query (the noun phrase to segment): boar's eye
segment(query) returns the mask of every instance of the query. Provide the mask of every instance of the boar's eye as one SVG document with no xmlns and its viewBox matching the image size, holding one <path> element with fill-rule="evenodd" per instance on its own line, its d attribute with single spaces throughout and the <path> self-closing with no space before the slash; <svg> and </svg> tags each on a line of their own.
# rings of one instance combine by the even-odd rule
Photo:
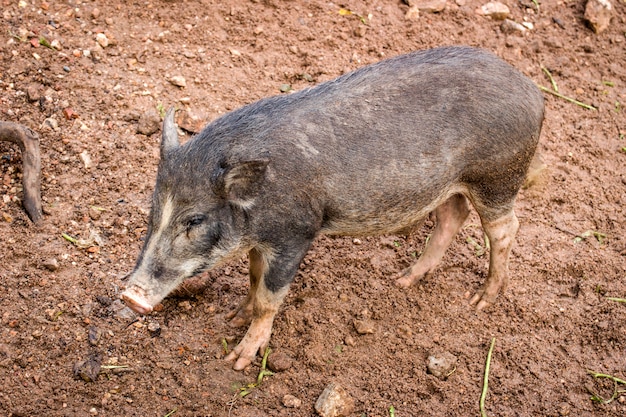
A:
<svg viewBox="0 0 626 417">
<path fill-rule="evenodd" d="M 186 220 L 186 227 L 188 231 L 194 227 L 199 225 L 203 223 L 206 219 L 206 216 L 202 215 L 194 215 Z"/>
</svg>

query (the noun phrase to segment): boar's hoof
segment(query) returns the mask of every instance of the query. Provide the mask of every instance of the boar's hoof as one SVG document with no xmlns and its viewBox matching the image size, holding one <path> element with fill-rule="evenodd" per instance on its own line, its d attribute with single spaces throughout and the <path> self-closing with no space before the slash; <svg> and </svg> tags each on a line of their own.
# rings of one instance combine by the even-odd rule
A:
<svg viewBox="0 0 626 417">
<path fill-rule="evenodd" d="M 411 274 L 412 269 L 411 267 L 407 268 L 399 274 L 399 278 L 395 282 L 396 286 L 402 288 L 407 288 L 413 285 L 417 281 L 423 277 L 423 274 Z"/>
<path fill-rule="evenodd" d="M 248 305 L 245 303 L 235 309 L 226 314 L 225 318 L 229 321 L 229 325 L 232 327 L 242 327 L 247 325 L 251 323 L 253 310 L 252 309 L 252 305 Z"/>
<path fill-rule="evenodd" d="M 134 288 L 129 288 L 120 295 L 122 299 L 131 309 L 140 314 L 149 314 L 153 310 L 153 306 L 147 301 L 141 290 Z"/>
<path fill-rule="evenodd" d="M 474 295 L 470 300 L 470 305 L 476 306 L 476 311 L 480 311 L 490 306 L 494 303 L 496 297 L 489 297 L 481 290 Z M 493 298 L 493 300 L 489 299 Z"/>
<path fill-rule="evenodd" d="M 250 319 L 248 318 L 242 317 L 239 315 L 236 316 L 231 318 L 228 324 L 229 324 L 230 327 L 243 327 L 249 324 L 250 323 Z"/>
<path fill-rule="evenodd" d="M 271 314 L 264 317 L 254 318 L 242 341 L 224 358 L 228 361 L 235 361 L 233 369 L 238 370 L 242 370 L 250 364 L 255 358 L 258 352 L 261 356 L 269 345 L 274 314 Z"/>
<path fill-rule="evenodd" d="M 235 362 L 233 365 L 233 369 L 238 371 L 242 370 L 251 364 L 254 359 L 254 354 L 251 358 L 247 357 L 241 356 L 234 350 L 226 356 L 225 360 L 231 362 Z"/>
</svg>

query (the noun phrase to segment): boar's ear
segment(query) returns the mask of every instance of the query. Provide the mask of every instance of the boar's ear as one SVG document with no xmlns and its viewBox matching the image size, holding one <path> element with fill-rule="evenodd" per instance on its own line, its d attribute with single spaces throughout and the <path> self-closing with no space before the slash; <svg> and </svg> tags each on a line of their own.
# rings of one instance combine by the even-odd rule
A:
<svg viewBox="0 0 626 417">
<path fill-rule="evenodd" d="M 232 203 L 244 208 L 250 208 L 254 203 L 254 199 L 263 183 L 269 162 L 269 159 L 260 159 L 241 162 L 228 166 L 222 163 L 214 176 L 214 186 L 217 194 L 227 199 Z"/>
<path fill-rule="evenodd" d="M 174 107 L 170 107 L 167 112 L 163 124 L 162 137 L 160 149 L 161 159 L 164 160 L 169 152 L 174 149 L 180 146 L 177 129 L 175 123 L 174 118 L 176 109 Z"/>
</svg>

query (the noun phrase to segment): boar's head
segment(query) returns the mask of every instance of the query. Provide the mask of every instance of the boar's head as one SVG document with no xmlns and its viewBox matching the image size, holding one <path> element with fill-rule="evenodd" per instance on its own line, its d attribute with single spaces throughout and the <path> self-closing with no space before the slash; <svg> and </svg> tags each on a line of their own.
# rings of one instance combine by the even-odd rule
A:
<svg viewBox="0 0 626 417">
<path fill-rule="evenodd" d="M 174 121 L 174 109 L 170 109 L 165 118 L 160 152 L 161 156 L 145 242 L 122 298 L 136 312 L 146 314 L 184 280 L 250 248 L 252 244 L 246 236 L 246 211 L 251 209 L 262 185 L 269 160 L 265 158 L 231 163 L 222 150 L 212 148 L 209 140 L 192 140 L 181 147 Z"/>
</svg>

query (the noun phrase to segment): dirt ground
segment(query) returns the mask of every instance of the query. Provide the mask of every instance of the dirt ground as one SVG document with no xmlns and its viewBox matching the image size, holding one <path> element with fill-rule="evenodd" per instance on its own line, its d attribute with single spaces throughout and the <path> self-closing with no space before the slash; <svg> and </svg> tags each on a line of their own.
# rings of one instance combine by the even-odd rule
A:
<svg viewBox="0 0 626 417">
<path fill-rule="evenodd" d="M 491 339 L 496 337 L 485 409 L 492 416 L 626 416 L 626 395 L 618 393 L 610 403 L 591 401 L 592 393 L 609 400 L 626 386 L 590 376 L 588 370 L 626 378 L 626 305 L 607 297 L 626 298 L 626 117 L 626 2 L 613 0 L 614 16 L 609 29 L 597 36 L 583 23 L 584 1 L 507 1 L 513 20 L 533 24 L 526 32 L 503 33 L 499 22 L 474 13 L 484 0 L 448 1 L 444 11 L 406 20 L 407 5 L 399 1 L 237 0 L 74 1 L 0 0 L 0 120 L 23 123 L 41 134 L 43 223 L 32 225 L 22 208 L 22 157 L 16 145 L 0 142 L 0 314 L 0 414 L 7 416 L 312 416 L 317 398 L 330 381 L 342 385 L 356 403 L 351 416 L 389 416 L 393 406 L 396 416 L 478 416 L 485 362 Z M 130 313 L 117 298 L 141 247 L 156 170 L 160 130 L 148 135 L 137 133 L 138 120 L 176 104 L 194 120 L 206 121 L 259 98 L 308 87 L 364 65 L 413 50 L 452 44 L 480 46 L 496 53 L 541 85 L 552 88 L 542 66 L 550 71 L 561 93 L 598 108 L 592 111 L 546 93 L 547 111 L 540 146 L 547 167 L 535 184 L 521 193 L 516 208 L 522 226 L 511 259 L 511 283 L 496 305 L 478 314 L 468 304 L 468 296 L 485 280 L 488 262 L 478 217 L 473 213 L 435 273 L 408 290 L 395 288 L 392 277 L 418 256 L 433 226 L 432 220 L 409 236 L 354 238 L 320 237 L 304 261 L 275 322 L 270 348 L 285 367 L 242 396 L 240 390 L 257 379 L 261 359 L 242 372 L 234 372 L 224 360 L 224 340 L 231 350 L 246 331 L 228 326 L 225 316 L 248 291 L 246 258 L 202 276 L 206 290 L 167 298 L 159 311 L 143 318 Z M 427 357 L 441 353 L 455 355 L 457 362 L 452 374 L 439 379 L 427 371 Z M 365 320 L 373 333 L 359 335 L 354 325 Z M 301 401 L 292 409 L 284 405 L 287 393 Z M 83 241 L 85 248 L 64 239 L 63 234 Z M 176 76 L 185 78 L 185 88 L 170 82 Z"/>
</svg>

